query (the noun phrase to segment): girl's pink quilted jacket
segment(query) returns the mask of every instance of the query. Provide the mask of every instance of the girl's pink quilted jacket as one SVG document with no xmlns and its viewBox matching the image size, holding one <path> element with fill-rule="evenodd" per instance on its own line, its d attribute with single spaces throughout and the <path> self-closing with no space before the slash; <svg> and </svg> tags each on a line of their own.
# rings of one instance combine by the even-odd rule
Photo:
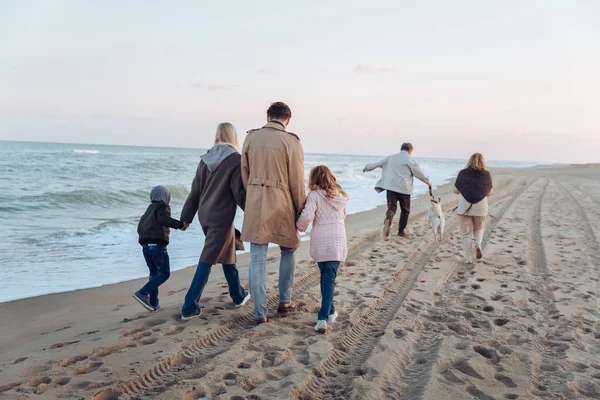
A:
<svg viewBox="0 0 600 400">
<path fill-rule="evenodd" d="M 324 190 L 312 191 L 308 194 L 305 207 L 300 217 L 297 222 L 297 229 L 302 232 L 306 231 L 310 222 L 314 223 L 311 231 L 310 248 L 311 257 L 317 262 L 334 261 L 345 261 L 348 251 L 345 225 L 346 207 L 349 199 L 341 195 L 338 195 L 332 199 L 328 199 Z"/>
</svg>

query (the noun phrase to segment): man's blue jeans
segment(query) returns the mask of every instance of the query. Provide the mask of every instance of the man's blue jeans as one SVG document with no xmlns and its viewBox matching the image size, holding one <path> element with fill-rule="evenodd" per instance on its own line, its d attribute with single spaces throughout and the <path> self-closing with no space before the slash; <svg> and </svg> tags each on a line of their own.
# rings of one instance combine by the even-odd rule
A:
<svg viewBox="0 0 600 400">
<path fill-rule="evenodd" d="M 340 263 L 339 261 L 329 261 L 325 262 L 319 262 L 318 265 L 320 272 L 320 284 L 322 299 L 321 308 L 318 314 L 318 320 L 323 320 L 327 321 L 329 316 L 335 313 L 334 300 L 335 285 L 337 273 Z"/>
<path fill-rule="evenodd" d="M 268 244 L 259 244 L 251 243 L 249 271 L 249 279 L 250 291 L 253 297 L 254 305 L 254 311 L 256 319 L 266 317 L 268 313 L 266 301 L 267 301 L 266 280 L 266 264 Z M 294 278 L 295 266 L 295 249 L 280 247 L 281 251 L 281 257 L 279 271 L 279 299 L 280 303 L 289 303 L 292 299 L 292 287 Z"/>
<path fill-rule="evenodd" d="M 182 308 L 182 314 L 187 316 L 192 315 L 199 309 L 199 301 L 210 275 L 212 266 L 206 263 L 199 261 L 194 277 L 186 295 L 184 304 Z M 246 292 L 240 283 L 238 270 L 235 264 L 223 264 L 223 271 L 228 284 L 230 296 L 235 304 L 240 304 L 246 296 Z"/>
<path fill-rule="evenodd" d="M 166 246 L 153 244 L 143 245 L 142 251 L 149 270 L 149 280 L 147 284 L 138 291 L 143 295 L 149 295 L 150 297 L 149 301 L 151 306 L 157 307 L 159 303 L 158 295 L 159 291 L 158 290 L 159 286 L 169 279 L 170 275 L 170 261 Z"/>
</svg>

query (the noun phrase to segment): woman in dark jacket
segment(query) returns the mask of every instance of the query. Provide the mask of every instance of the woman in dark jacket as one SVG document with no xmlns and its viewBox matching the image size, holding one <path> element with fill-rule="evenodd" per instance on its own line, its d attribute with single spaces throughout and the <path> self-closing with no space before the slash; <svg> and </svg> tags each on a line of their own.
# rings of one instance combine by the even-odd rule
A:
<svg viewBox="0 0 600 400">
<path fill-rule="evenodd" d="M 237 237 L 239 233 L 235 229 L 233 223 L 238 205 L 243 209 L 245 205 L 245 192 L 240 174 L 241 156 L 238 151 L 237 131 L 231 123 L 220 123 L 217 128 L 215 144 L 207 153 L 202 156 L 193 181 L 191 191 L 182 210 L 181 221 L 187 225 L 191 223 L 196 212 L 205 236 L 205 241 L 196 272 L 185 298 L 181 319 L 186 320 L 202 314 L 198 303 L 211 271 L 212 265 L 219 263 L 223 265 L 223 271 L 228 284 L 231 297 L 234 303 L 239 306 L 246 304 L 251 297 L 241 285 L 236 264 L 236 249 L 243 249 L 243 244 Z"/>
</svg>

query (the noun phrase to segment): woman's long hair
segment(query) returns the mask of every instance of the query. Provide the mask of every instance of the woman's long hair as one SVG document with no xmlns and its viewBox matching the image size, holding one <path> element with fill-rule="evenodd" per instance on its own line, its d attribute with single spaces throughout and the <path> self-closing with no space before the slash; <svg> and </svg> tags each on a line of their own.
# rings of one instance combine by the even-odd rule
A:
<svg viewBox="0 0 600 400">
<path fill-rule="evenodd" d="M 470 156 L 470 157 L 467 163 L 466 168 L 472 168 L 478 170 L 485 170 L 487 169 L 483 155 L 480 153 L 475 153 Z"/>
<path fill-rule="evenodd" d="M 329 199 L 333 199 L 335 197 L 339 194 L 343 195 L 345 197 L 349 197 L 346 193 L 338 183 L 334 175 L 328 167 L 320 165 L 322 166 L 317 166 L 311 169 L 309 177 L 309 190 L 318 190 L 320 189 L 325 191 Z"/>
<path fill-rule="evenodd" d="M 236 150 L 240 151 L 239 150 L 238 137 L 237 132 L 234 126 L 230 123 L 226 122 L 222 123 L 217 126 L 215 138 L 215 144 L 222 143 L 228 143 L 234 146 Z"/>
</svg>

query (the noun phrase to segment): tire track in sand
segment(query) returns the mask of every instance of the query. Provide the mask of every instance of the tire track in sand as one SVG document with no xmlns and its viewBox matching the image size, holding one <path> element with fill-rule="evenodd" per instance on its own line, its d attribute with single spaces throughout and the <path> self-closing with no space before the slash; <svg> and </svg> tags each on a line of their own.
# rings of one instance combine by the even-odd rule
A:
<svg viewBox="0 0 600 400">
<path fill-rule="evenodd" d="M 95 394 L 93 400 L 115 400 L 119 398 L 136 398 L 141 395 L 162 393 L 169 387 L 183 379 L 191 368 L 200 369 L 217 356 L 226 352 L 237 342 L 242 335 L 252 330 L 255 326 L 255 319 L 252 309 L 220 326 L 209 334 L 203 335 L 184 345 L 175 353 L 162 359 L 149 370 L 135 378 L 118 384 Z M 293 288 L 294 298 L 299 298 L 320 282 L 320 275 L 319 271 L 314 271 L 295 281 Z M 351 261 L 359 256 L 378 241 L 380 231 L 378 230 L 352 244 L 347 261 Z M 276 308 L 278 303 L 278 294 L 271 294 L 266 301 L 269 309 Z M 421 218 L 426 215 L 427 210 L 410 216 L 411 220 Z"/>
<path fill-rule="evenodd" d="M 575 208 L 575 210 L 578 215 L 586 235 L 590 239 L 586 242 L 586 246 L 590 249 L 588 253 L 597 274 L 600 270 L 600 243 L 596 234 L 590 222 L 590 219 L 586 210 L 582 205 L 578 197 L 574 195 L 572 191 L 565 186 L 563 182 L 556 182 L 558 186 L 562 188 L 566 195 L 571 199 L 571 203 Z M 597 206 L 600 206 L 600 201 L 592 195 L 584 191 L 580 188 L 574 188 L 584 196 L 586 196 L 596 203 Z"/>
<path fill-rule="evenodd" d="M 456 261 L 437 286 L 441 289 L 436 291 L 436 307 L 430 309 L 426 316 L 416 314 L 414 326 L 418 326 L 419 330 L 411 334 L 412 340 L 405 340 L 387 361 L 382 373 L 379 385 L 370 385 L 379 387 L 382 392 L 373 392 L 369 395 L 361 394 L 355 398 L 380 399 L 396 398 L 409 399 L 422 399 L 431 376 L 431 371 L 437 360 L 439 351 L 443 340 L 443 331 L 447 328 L 447 324 L 441 321 L 451 313 L 453 305 L 464 290 L 458 288 L 459 284 L 467 282 L 470 275 L 465 272 L 468 267 Z M 518 187 L 509 194 L 491 204 L 490 208 L 506 199 L 499 209 L 493 213 L 495 217 L 486 225 L 483 241 L 484 248 L 494 233 L 496 226 L 513 205 L 534 183 L 536 179 L 532 179 L 517 183 Z M 468 365 L 460 366 L 468 374 Z M 452 278 L 453 285 L 447 285 Z M 459 270 L 458 277 L 453 277 Z M 421 323 L 422 318 L 427 321 Z"/>
<path fill-rule="evenodd" d="M 380 338 L 397 312 L 427 263 L 435 254 L 440 244 L 435 242 L 427 241 L 419 246 L 391 278 L 389 283 L 382 296 L 365 310 L 356 323 L 350 327 L 337 347 L 316 366 L 306 379 L 292 390 L 289 398 L 298 400 L 327 398 L 344 399 L 350 398 L 353 388 L 353 380 L 355 376 L 364 374 L 362 366 L 372 353 Z M 453 214 L 447 221 L 446 232 L 450 232 L 457 228 L 459 223 L 458 217 Z M 503 196 L 495 201 L 501 201 L 508 196 Z"/>
<path fill-rule="evenodd" d="M 532 264 L 532 276 L 533 286 L 530 291 L 531 298 L 537 312 L 542 315 L 545 326 L 539 327 L 540 331 L 531 330 L 532 342 L 531 368 L 533 389 L 532 394 L 542 397 L 549 397 L 555 399 L 564 399 L 567 380 L 567 375 L 560 368 L 560 364 L 566 357 L 566 351 L 569 347 L 566 343 L 554 340 L 555 333 L 554 328 L 560 323 L 561 315 L 556 307 L 554 295 L 551 289 L 552 283 L 552 278 L 547 266 L 542 233 L 542 206 L 549 181 L 547 178 L 542 190 L 532 207 L 529 228 L 529 258 Z"/>
</svg>

